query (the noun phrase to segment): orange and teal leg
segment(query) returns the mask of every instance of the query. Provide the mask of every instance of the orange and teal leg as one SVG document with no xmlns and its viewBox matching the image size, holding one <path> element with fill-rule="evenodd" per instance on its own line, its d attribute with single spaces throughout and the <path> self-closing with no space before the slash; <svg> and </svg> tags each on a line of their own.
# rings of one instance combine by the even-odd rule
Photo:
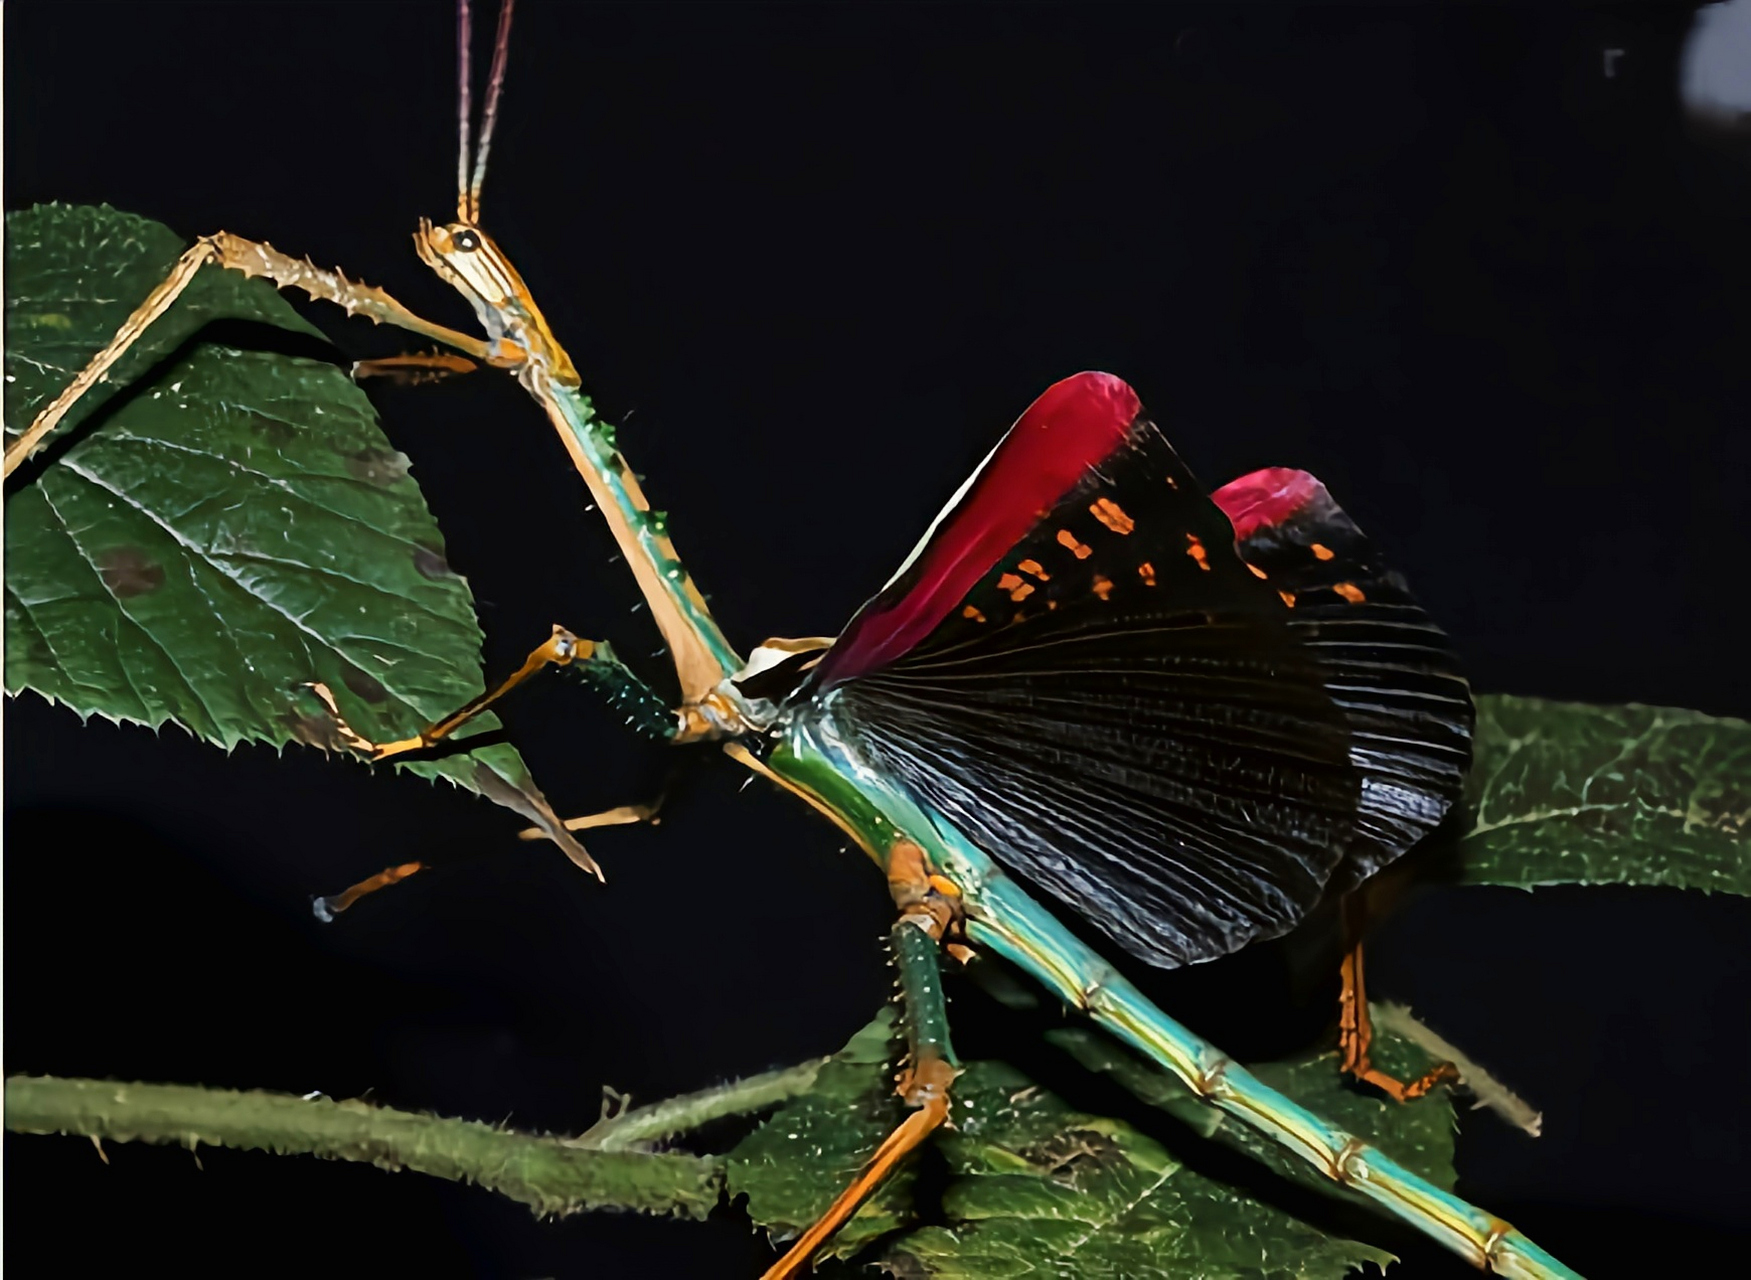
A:
<svg viewBox="0 0 1751 1280">
<path fill-rule="evenodd" d="M 960 922 L 959 892 L 949 882 L 930 874 L 919 846 L 903 839 L 894 845 L 888 857 L 889 885 L 900 914 L 890 934 L 902 992 L 908 1059 L 897 1088 L 911 1114 L 887 1137 L 848 1186 L 766 1274 L 763 1280 L 781 1280 L 803 1273 L 814 1255 L 905 1160 L 949 1119 L 949 1090 L 959 1069 L 951 1043 L 942 986 L 940 959 L 944 947 L 956 948 Z"/>
<path fill-rule="evenodd" d="M 330 690 L 319 682 L 306 686 L 328 711 L 348 748 L 374 762 L 435 748 L 516 688 L 550 668 L 571 670 L 602 693 L 614 708 L 627 712 L 627 723 L 645 735 L 662 741 L 674 737 L 680 723 L 650 688 L 624 665 L 606 642 L 587 641 L 557 625 L 548 639 L 529 653 L 523 664 L 504 681 L 408 737 L 385 743 L 374 742 L 352 728 L 342 716 Z M 555 840 L 574 862 L 600 875 L 600 871 L 570 833 L 603 826 L 655 821 L 658 804 L 625 805 L 597 814 L 565 819 L 525 797 L 522 811 L 538 823 L 522 836 Z M 426 869 L 424 863 L 415 861 L 392 866 L 337 893 L 316 899 L 313 909 L 326 922 L 364 897 Z"/>
</svg>

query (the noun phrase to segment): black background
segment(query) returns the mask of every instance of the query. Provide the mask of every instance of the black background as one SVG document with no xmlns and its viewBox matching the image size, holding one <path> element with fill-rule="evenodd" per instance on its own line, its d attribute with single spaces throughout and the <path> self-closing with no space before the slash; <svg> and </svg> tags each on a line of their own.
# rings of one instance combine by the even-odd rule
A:
<svg viewBox="0 0 1751 1280">
<path fill-rule="evenodd" d="M 1407 572 L 1485 690 L 1751 714 L 1743 657 L 1751 164 L 1685 125 L 1674 86 L 1689 6 L 1540 9 L 557 5 L 529 2 L 520 16 L 483 219 L 529 280 L 735 642 L 832 632 L 884 578 L 1005 425 L 1049 381 L 1089 366 L 1122 373 L 1211 486 L 1261 464 L 1313 469 Z M 797 804 L 707 763 L 659 828 L 598 834 L 604 890 L 480 800 L 296 750 L 217 752 L 177 732 L 89 724 L 27 696 L 7 707 L 7 1070 L 312 1090 L 551 1130 L 585 1128 L 606 1082 L 645 1101 L 836 1048 L 886 996 L 881 879 Z M 1374 953 L 1375 995 L 1405 1000 L 1545 1110 L 1541 1140 L 1466 1116 L 1461 1189 L 1593 1276 L 1711 1272 L 1707 1251 L 1742 1241 L 1750 1162 L 1751 907 L 1691 893 L 1606 890 L 1428 891 L 1387 926 Z M 451 324 L 467 315 L 410 253 L 414 219 L 453 208 L 453 33 L 447 5 L 15 5 L 6 5 L 6 203 L 108 201 L 194 234 L 224 228 L 344 267 Z M 695 1226 L 600 1215 L 549 1225 L 482 1191 L 297 1159 L 111 1147 L 107 1169 L 81 1141 L 7 1138 L 8 1251 L 73 1273 L 164 1262 L 191 1274 L 752 1275 L 769 1255 L 731 1218 Z M 662 673 L 650 622 L 539 413 L 509 379 L 491 374 L 378 396 L 480 601 L 489 670 L 505 671 L 558 620 Z M 659 747 L 628 744 L 584 691 L 553 685 L 504 714 L 557 807 L 582 812 L 650 794 L 671 766 Z M 1152 983 L 1163 1003 L 1233 1050 L 1278 1051 L 1326 1017 L 1285 1003 L 1269 964 L 1241 960 Z M 307 899 L 414 856 L 442 866 L 323 928 Z M 350 355 L 404 350 L 392 336 L 316 313 Z M 1412 1241 L 1407 1277 L 1466 1273 Z"/>
</svg>

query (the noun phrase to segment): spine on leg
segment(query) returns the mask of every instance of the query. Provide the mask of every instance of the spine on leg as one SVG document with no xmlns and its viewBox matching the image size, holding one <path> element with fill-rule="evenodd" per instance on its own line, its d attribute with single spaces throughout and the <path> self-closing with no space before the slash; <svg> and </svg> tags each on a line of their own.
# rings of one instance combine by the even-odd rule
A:
<svg viewBox="0 0 1751 1280">
<path fill-rule="evenodd" d="M 641 735 L 656 741 L 669 741 L 678 731 L 678 720 L 664 700 L 622 662 L 607 642 L 597 642 L 590 656 L 576 661 L 564 669 L 599 692 L 609 704 L 626 718 L 626 723 Z"/>
</svg>

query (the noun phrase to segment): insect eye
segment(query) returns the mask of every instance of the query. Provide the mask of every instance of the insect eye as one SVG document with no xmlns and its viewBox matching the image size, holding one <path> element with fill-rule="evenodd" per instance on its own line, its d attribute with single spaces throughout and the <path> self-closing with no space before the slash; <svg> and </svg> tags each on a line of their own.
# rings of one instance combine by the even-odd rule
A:
<svg viewBox="0 0 1751 1280">
<path fill-rule="evenodd" d="M 454 235 L 453 240 L 454 245 L 460 250 L 470 252 L 477 250 L 481 247 L 480 237 L 472 230 L 464 229 Z"/>
</svg>

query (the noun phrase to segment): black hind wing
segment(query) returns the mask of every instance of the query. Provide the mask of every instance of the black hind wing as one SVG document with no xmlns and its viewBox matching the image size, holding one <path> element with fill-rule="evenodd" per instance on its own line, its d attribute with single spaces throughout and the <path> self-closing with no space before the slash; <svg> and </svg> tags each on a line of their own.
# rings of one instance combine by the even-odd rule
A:
<svg viewBox="0 0 1751 1280">
<path fill-rule="evenodd" d="M 1474 709 L 1469 688 L 1442 632 L 1412 598 L 1402 578 L 1385 567 L 1378 552 L 1316 479 L 1304 472 L 1274 469 L 1241 478 L 1211 496 L 1235 524 L 1238 554 L 1282 594 L 1292 632 L 1323 669 L 1325 687 L 1346 718 L 1352 734 L 1351 758 L 1362 779 L 1354 836 L 1327 892 L 1342 893 L 1389 863 L 1437 826 L 1460 795 L 1470 759 Z"/>
</svg>

